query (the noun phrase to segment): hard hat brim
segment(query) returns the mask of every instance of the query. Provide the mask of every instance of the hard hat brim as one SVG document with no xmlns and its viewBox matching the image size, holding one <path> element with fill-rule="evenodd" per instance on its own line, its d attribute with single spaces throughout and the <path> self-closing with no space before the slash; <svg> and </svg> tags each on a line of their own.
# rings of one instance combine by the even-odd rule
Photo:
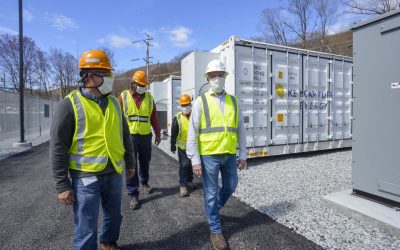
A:
<svg viewBox="0 0 400 250">
<path fill-rule="evenodd" d="M 224 71 L 211 71 L 206 73 L 205 72 L 204 76 L 207 80 L 208 76 L 208 73 L 217 72 L 224 72 L 224 77 L 225 77 L 229 75 L 228 72 Z"/>
</svg>

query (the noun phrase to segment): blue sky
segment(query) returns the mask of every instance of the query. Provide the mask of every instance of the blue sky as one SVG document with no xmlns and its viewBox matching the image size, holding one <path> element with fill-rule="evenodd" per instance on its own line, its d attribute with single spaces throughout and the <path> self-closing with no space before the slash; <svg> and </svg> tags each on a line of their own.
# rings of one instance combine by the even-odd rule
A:
<svg viewBox="0 0 400 250">
<path fill-rule="evenodd" d="M 60 48 L 75 55 L 79 55 L 86 50 L 106 46 L 114 51 L 117 63 L 116 70 L 121 71 L 144 65 L 143 61 L 130 61 L 136 58 L 143 58 L 145 54 L 145 47 L 143 42 L 134 44 L 130 42 L 145 38 L 144 32 L 148 32 L 155 38 L 150 52 L 154 63 L 168 61 L 177 55 L 190 49 L 210 50 L 227 39 L 231 34 L 246 38 L 261 35 L 257 28 L 262 10 L 267 7 L 272 8 L 282 5 L 285 1 L 279 0 L 253 0 L 249 1 L 237 0 L 226 1 L 216 0 L 203 0 L 199 1 L 181 0 L 138 0 L 132 1 L 115 0 L 111 1 L 101 0 L 72 0 L 64 1 L 50 0 L 30 1 L 24 0 L 24 34 L 34 39 L 39 47 L 46 51 L 50 48 Z M 0 33 L 8 32 L 17 33 L 18 29 L 18 1 L 1 0 L 0 8 Z M 340 27 L 349 20 L 348 16 L 334 24 L 336 28 Z"/>
</svg>

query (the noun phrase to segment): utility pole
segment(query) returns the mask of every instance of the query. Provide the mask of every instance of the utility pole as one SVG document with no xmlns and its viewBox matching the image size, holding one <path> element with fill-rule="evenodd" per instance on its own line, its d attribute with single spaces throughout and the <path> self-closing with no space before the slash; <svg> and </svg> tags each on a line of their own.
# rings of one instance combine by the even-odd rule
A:
<svg viewBox="0 0 400 250">
<path fill-rule="evenodd" d="M 142 40 L 133 41 L 132 43 L 136 43 L 142 41 L 146 44 L 146 58 L 143 58 L 143 59 L 146 63 L 146 71 L 147 77 L 149 80 L 149 69 L 150 59 L 154 57 L 152 57 L 150 56 L 149 47 L 154 45 L 151 44 L 151 40 L 155 39 L 145 31 L 146 37 L 146 39 Z"/>
<path fill-rule="evenodd" d="M 22 0 L 19 0 L 19 55 L 20 59 L 19 68 L 19 77 L 20 83 L 19 87 L 20 97 L 20 142 L 23 143 L 25 142 L 24 120 L 24 89 L 23 68 L 23 23 L 22 4 Z"/>
<path fill-rule="evenodd" d="M 32 144 L 25 141 L 24 117 L 24 88 L 23 67 L 23 25 L 22 0 L 19 0 L 18 4 L 19 8 L 19 62 L 19 78 L 20 82 L 19 86 L 20 98 L 20 141 L 16 143 L 13 144 L 13 147 L 30 147 L 33 145 Z"/>
</svg>

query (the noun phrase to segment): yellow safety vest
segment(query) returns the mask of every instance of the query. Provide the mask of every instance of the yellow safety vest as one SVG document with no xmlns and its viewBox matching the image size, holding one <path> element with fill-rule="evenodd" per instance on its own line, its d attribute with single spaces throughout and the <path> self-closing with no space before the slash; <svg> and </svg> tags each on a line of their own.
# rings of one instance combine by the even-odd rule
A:
<svg viewBox="0 0 400 250">
<path fill-rule="evenodd" d="M 123 142 L 122 113 L 118 100 L 114 97 L 108 96 L 108 103 L 104 114 L 97 103 L 85 97 L 79 91 L 74 90 L 65 98 L 69 98 L 73 106 L 75 121 L 75 129 L 72 144 L 69 150 L 69 168 L 86 172 L 101 172 L 105 167 L 110 159 L 117 173 L 121 174 L 125 165 L 124 156 L 125 150 Z"/>
<path fill-rule="evenodd" d="M 183 150 L 186 150 L 187 137 L 189 124 L 189 119 L 181 112 L 177 114 L 176 117 L 178 123 L 179 129 L 179 133 L 177 138 L 177 142 L 176 142 L 179 148 Z"/>
<path fill-rule="evenodd" d="M 238 131 L 238 102 L 236 97 L 225 93 L 225 100 L 224 113 L 223 115 L 215 96 L 211 96 L 211 92 L 207 92 L 200 97 L 202 109 L 199 131 L 198 143 L 200 156 L 201 155 L 230 154 L 236 154 L 236 148 L 238 137 L 237 135 Z"/>
<path fill-rule="evenodd" d="M 121 94 L 123 102 L 123 111 L 129 126 L 130 133 L 133 134 L 147 135 L 151 133 L 151 116 L 153 109 L 153 103 L 154 103 L 152 95 L 148 92 L 145 92 L 145 96 L 139 108 L 137 107 L 135 102 L 129 90 L 124 90 Z"/>
</svg>

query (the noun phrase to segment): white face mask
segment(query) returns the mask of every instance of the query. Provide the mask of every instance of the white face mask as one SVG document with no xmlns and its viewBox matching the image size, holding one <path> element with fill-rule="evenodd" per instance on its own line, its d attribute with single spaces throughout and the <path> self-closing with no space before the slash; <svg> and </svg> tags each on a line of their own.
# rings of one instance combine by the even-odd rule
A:
<svg viewBox="0 0 400 250">
<path fill-rule="evenodd" d="M 224 90 L 225 82 L 225 78 L 223 77 L 215 77 L 210 79 L 209 78 L 209 83 L 211 88 L 214 93 L 219 94 L 223 92 Z"/>
<path fill-rule="evenodd" d="M 98 87 L 98 90 L 102 95 L 106 95 L 112 93 L 112 89 L 114 81 L 114 78 L 112 77 L 103 77 L 103 83 L 102 85 Z"/>
<path fill-rule="evenodd" d="M 138 85 L 137 85 L 136 89 L 136 93 L 140 95 L 146 92 L 146 87 L 142 87 Z"/>
<path fill-rule="evenodd" d="M 191 105 L 187 106 L 181 106 L 182 113 L 187 115 L 188 114 L 192 113 L 191 112 Z"/>
</svg>

